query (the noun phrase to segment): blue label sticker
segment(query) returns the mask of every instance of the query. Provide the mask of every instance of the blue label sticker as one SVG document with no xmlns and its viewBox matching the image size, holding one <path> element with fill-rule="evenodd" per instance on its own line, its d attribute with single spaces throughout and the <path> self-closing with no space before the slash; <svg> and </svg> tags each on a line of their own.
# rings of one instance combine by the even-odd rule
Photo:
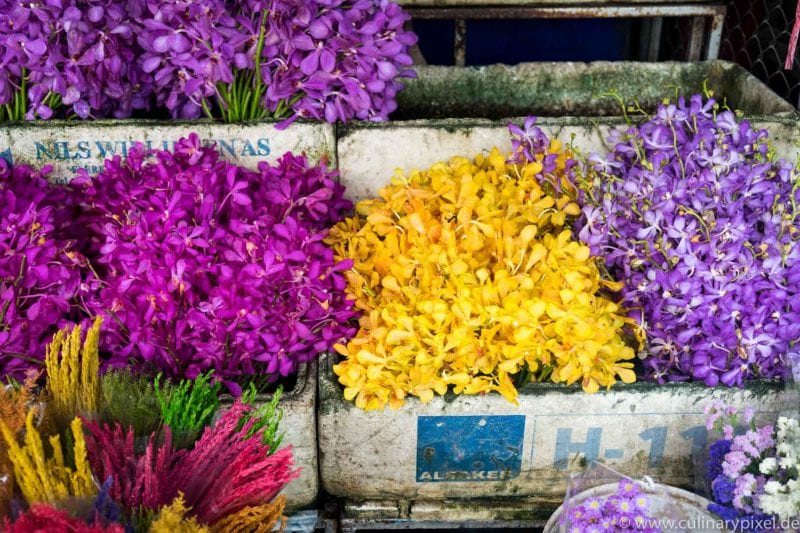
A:
<svg viewBox="0 0 800 533">
<path fill-rule="evenodd" d="M 525 416 L 518 415 L 500 416 L 418 416 L 417 459 L 417 482 L 490 481 L 504 480 L 516 477 L 520 474 L 522 458 L 525 421 Z"/>
<path fill-rule="evenodd" d="M 8 148 L 8 149 L 0 151 L 0 158 L 4 159 L 9 165 L 13 165 L 13 160 L 12 153 L 10 148 Z"/>
</svg>

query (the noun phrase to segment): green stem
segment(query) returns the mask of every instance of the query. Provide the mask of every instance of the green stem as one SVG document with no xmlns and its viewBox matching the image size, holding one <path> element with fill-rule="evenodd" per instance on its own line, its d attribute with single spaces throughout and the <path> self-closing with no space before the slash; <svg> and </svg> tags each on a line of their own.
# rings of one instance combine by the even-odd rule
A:
<svg viewBox="0 0 800 533">
<path fill-rule="evenodd" d="M 264 87 L 261 72 L 261 65 L 266 33 L 267 11 L 264 11 L 261 16 L 259 36 L 255 57 L 255 76 L 251 87 L 253 92 L 247 96 L 253 98 L 250 102 L 250 113 L 248 118 L 255 118 L 258 114 Z"/>
<path fill-rule="evenodd" d="M 206 116 L 210 119 L 214 118 L 210 109 L 206 98 L 203 98 L 201 102 L 202 103 L 202 107 Z"/>
</svg>

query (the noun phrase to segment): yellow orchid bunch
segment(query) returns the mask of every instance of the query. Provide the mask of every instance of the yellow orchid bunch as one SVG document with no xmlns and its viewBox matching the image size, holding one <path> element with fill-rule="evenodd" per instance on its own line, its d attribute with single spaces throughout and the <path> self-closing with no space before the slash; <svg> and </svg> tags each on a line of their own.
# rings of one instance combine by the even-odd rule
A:
<svg viewBox="0 0 800 533">
<path fill-rule="evenodd" d="M 427 402 L 451 388 L 456 395 L 498 392 L 516 404 L 515 374 L 531 375 L 531 380 L 570 384 L 580 382 L 584 390 L 592 393 L 617 381 L 634 382 L 633 351 L 623 339 L 624 328 L 635 325 L 613 301 L 603 296 L 601 290 L 620 290 L 620 284 L 604 279 L 589 248 L 573 240 L 568 222 L 581 213 L 571 194 L 557 194 L 551 185 L 568 186 L 570 151 L 554 138 L 542 152 L 520 162 L 510 161 L 496 149 L 471 161 L 458 156 L 422 172 L 398 173 L 377 199 L 362 201 L 356 206 L 356 215 L 333 228 L 328 239 L 339 259 L 353 259 L 354 267 L 346 273 L 349 295 L 363 313 L 356 338 L 335 348 L 345 359 L 334 367 L 347 399 L 366 410 L 400 407 L 409 393 Z"/>
</svg>

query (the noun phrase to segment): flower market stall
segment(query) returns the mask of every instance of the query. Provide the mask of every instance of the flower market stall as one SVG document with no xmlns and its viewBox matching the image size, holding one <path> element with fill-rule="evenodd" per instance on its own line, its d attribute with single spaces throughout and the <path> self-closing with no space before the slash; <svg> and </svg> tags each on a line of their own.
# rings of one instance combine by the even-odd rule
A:
<svg viewBox="0 0 800 533">
<path fill-rule="evenodd" d="M 24 3 L 0 0 L 0 530 L 14 532 L 252 532 L 462 527 L 545 527 L 545 531 L 800 531 L 800 398 L 800 124 L 796 110 L 741 67 L 722 61 L 686 63 L 527 63 L 473 68 L 414 65 L 416 37 L 406 11 L 392 1 L 254 0 L 47 0 Z M 295 512 L 320 519 L 314 525 L 291 521 Z"/>
</svg>

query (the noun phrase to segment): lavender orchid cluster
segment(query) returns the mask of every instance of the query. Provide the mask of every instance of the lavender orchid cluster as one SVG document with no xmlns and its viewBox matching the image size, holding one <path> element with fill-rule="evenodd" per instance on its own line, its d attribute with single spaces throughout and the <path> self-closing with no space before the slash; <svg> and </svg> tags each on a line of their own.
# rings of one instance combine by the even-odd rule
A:
<svg viewBox="0 0 800 533">
<path fill-rule="evenodd" d="M 40 367 L 45 355 L 46 346 L 54 333 L 73 317 L 82 288 L 82 271 L 85 261 L 75 250 L 71 242 L 62 239 L 56 234 L 63 221 L 60 209 L 63 193 L 48 184 L 44 176 L 46 169 L 41 173 L 26 165 L 11 166 L 0 157 L 0 378 L 22 380 L 29 370 Z"/>
<path fill-rule="evenodd" d="M 585 188 L 584 226 L 579 236 L 598 255 L 604 256 L 612 275 L 626 284 L 622 292 L 622 303 L 639 319 L 647 335 L 649 356 L 644 361 L 651 378 L 658 381 L 702 380 L 708 385 L 741 385 L 750 378 L 786 377 L 788 360 L 800 358 L 800 230 L 797 223 L 800 203 L 800 179 L 790 164 L 770 157 L 767 131 L 756 130 L 729 111 L 719 111 L 713 99 L 694 98 L 660 106 L 655 116 L 640 125 L 612 133 L 613 150 L 605 156 L 590 156 Z"/>
<path fill-rule="evenodd" d="M 0 83 L 0 120 L 16 120 L 75 115 L 80 118 L 129 117 L 134 109 L 146 109 L 151 91 L 151 83 L 148 76 L 136 65 L 139 53 L 134 37 L 135 27 L 124 4 L 110 0 L 55 0 L 23 2 L 0 0 Z"/>
<path fill-rule="evenodd" d="M 304 157 L 287 154 L 274 166 L 262 162 L 257 172 L 223 161 L 215 148 L 203 147 L 195 134 L 177 143 L 174 152 L 133 149 L 126 161 L 118 157 L 106 162 L 105 170 L 92 179 L 85 175 L 76 181 L 88 209 L 85 221 L 95 239 L 90 252 L 104 286 L 87 300 L 88 312 L 106 316 L 101 343 L 110 367 L 130 367 L 143 372 L 162 372 L 168 376 L 192 378 L 210 369 L 235 394 L 241 393 L 239 378 L 267 373 L 274 378 L 294 373 L 300 363 L 309 361 L 356 332 L 348 323 L 355 315 L 344 291 L 346 282 L 341 272 L 352 266 L 347 262 L 335 262 L 333 253 L 322 241 L 328 228 L 353 206 L 343 198 L 343 188 L 323 166 L 310 166 Z"/>
<path fill-rule="evenodd" d="M 234 121 L 266 117 L 323 119 L 330 122 L 351 120 L 385 120 L 396 107 L 395 96 L 402 86 L 397 79 L 414 75 L 408 50 L 416 41 L 416 36 L 402 28 L 409 17 L 397 4 L 384 0 L 177 0 L 148 2 L 139 42 L 144 50 L 142 65 L 144 71 L 153 75 L 158 102 L 169 110 L 174 117 L 195 118 L 202 114 Z"/>
<path fill-rule="evenodd" d="M 115 2 L 111 0 L 35 0 L 31 2 L 0 1 L 0 120 L 127 117 L 137 110 L 149 110 L 153 101 L 176 118 L 199 118 L 202 114 L 232 122 L 269 117 L 293 120 L 299 117 L 321 120 L 385 120 L 396 107 L 395 95 L 403 88 L 398 79 L 414 76 L 409 49 L 417 37 L 402 27 L 409 18 L 399 5 L 386 0 L 172 0 Z"/>
<path fill-rule="evenodd" d="M 612 532 L 621 533 L 631 531 L 658 533 L 662 530 L 655 526 L 657 521 L 649 515 L 651 500 L 650 495 L 643 491 L 637 483 L 630 479 L 626 478 L 620 480 L 614 493 L 606 497 L 590 497 L 568 510 L 561 520 L 561 524 L 568 533 L 595 533 Z"/>
</svg>

